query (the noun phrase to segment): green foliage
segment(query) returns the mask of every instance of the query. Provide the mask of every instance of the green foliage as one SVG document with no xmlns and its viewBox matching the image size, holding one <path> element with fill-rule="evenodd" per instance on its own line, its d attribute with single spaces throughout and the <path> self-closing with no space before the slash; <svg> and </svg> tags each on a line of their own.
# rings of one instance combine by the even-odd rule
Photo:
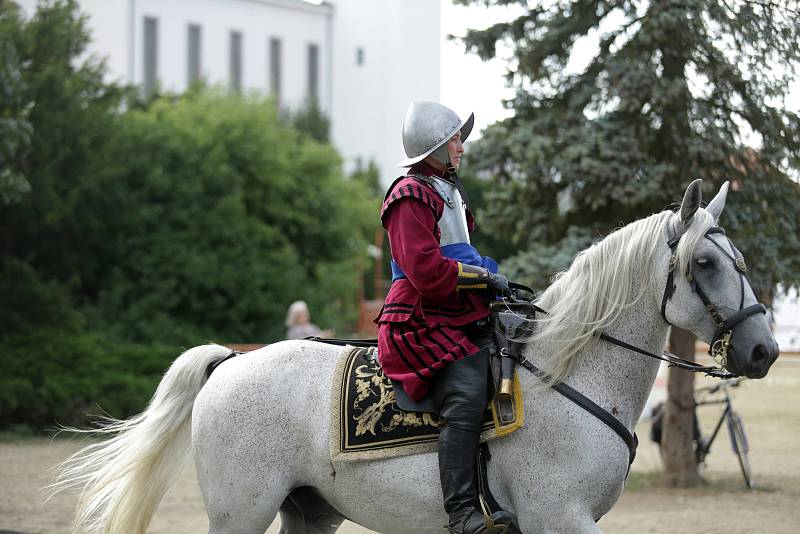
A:
<svg viewBox="0 0 800 534">
<path fill-rule="evenodd" d="M 85 21 L 78 13 L 77 3 L 73 0 L 41 2 L 31 21 L 23 22 L 15 9 L 10 9 L 3 18 L 4 35 L 17 51 L 24 85 L 19 101 L 34 103 L 28 116 L 34 132 L 28 149 L 16 168 L 29 181 L 31 193 L 0 211 L 0 257 L 15 257 L 27 262 L 46 278 L 58 280 L 71 287 L 79 288 L 84 282 L 82 274 L 91 272 L 92 258 L 85 253 L 83 236 L 77 233 L 72 221 L 86 209 L 79 201 L 82 186 L 92 175 L 93 156 L 102 150 L 114 126 L 122 95 L 121 88 L 104 82 L 104 66 L 93 58 L 78 59 L 86 49 L 88 38 Z"/>
<path fill-rule="evenodd" d="M 286 112 L 288 122 L 298 130 L 304 133 L 320 143 L 326 143 L 330 141 L 330 120 L 321 109 L 317 98 L 309 98 L 301 108 L 294 112 Z"/>
<path fill-rule="evenodd" d="M 385 191 L 380 179 L 380 170 L 377 164 L 374 160 L 370 160 L 366 168 L 358 169 L 351 174 L 350 179 L 358 184 L 358 187 L 367 192 L 373 198 L 378 199 L 384 195 Z"/>
<path fill-rule="evenodd" d="M 616 227 L 657 210 L 678 199 L 689 180 L 702 176 L 707 199 L 726 178 L 736 182 L 722 222 L 753 265 L 755 282 L 765 288 L 779 281 L 788 286 L 800 284 L 800 257 L 796 254 L 800 224 L 796 209 L 800 193 L 785 173 L 800 166 L 800 117 L 782 106 L 789 84 L 800 62 L 798 2 L 731 2 L 723 0 L 683 0 L 632 2 L 581 0 L 573 2 L 526 2 L 527 9 L 518 19 L 466 34 L 465 46 L 485 58 L 494 57 L 498 40 L 512 47 L 514 57 L 508 72 L 517 94 L 510 103 L 516 115 L 490 127 L 473 151 L 479 174 L 491 177 L 497 186 L 491 197 L 489 219 L 497 233 L 511 236 L 517 244 L 550 254 L 569 259 L 577 235 L 597 238 Z M 590 33 L 599 36 L 598 50 L 582 70 L 567 69 L 580 39 Z M 749 129 L 762 142 L 757 154 L 746 147 L 743 139 Z M 543 259 L 532 264 L 530 269 L 567 267 Z M 462 0 L 458 3 L 508 4 L 508 0 Z M 522 256 L 514 264 L 522 269 Z"/>
<path fill-rule="evenodd" d="M 167 339 L 188 343 L 214 337 L 231 341 L 263 341 L 280 338 L 286 305 L 297 297 L 327 303 L 346 296 L 336 312 L 314 311 L 341 329 L 356 311 L 355 287 L 357 267 L 365 261 L 366 243 L 374 206 L 356 184 L 341 177 L 337 153 L 328 145 L 321 144 L 281 123 L 271 101 L 212 92 L 179 99 L 158 99 L 148 111 L 131 111 L 123 118 L 104 155 L 104 164 L 84 193 L 83 202 L 92 206 L 92 217 L 80 220 L 82 234 L 92 236 L 92 257 L 104 259 L 96 268 L 98 286 L 89 289 L 96 293 L 99 317 L 113 317 L 112 328 L 125 338 L 144 341 Z"/>
<path fill-rule="evenodd" d="M 83 326 L 83 316 L 72 307 L 72 296 L 66 286 L 58 281 L 46 278 L 43 274 L 36 271 L 25 261 L 15 258 L 1 258 L 0 263 L 0 332 L 6 335 L 13 334 L 27 334 L 39 327 L 60 327 L 75 330 Z"/>
<path fill-rule="evenodd" d="M 491 195 L 491 181 L 477 176 L 470 172 L 470 167 L 466 164 L 459 172 L 460 179 L 469 199 L 471 209 L 476 212 L 476 217 L 479 221 L 474 232 L 470 236 L 471 243 L 484 255 L 491 257 L 499 262 L 520 251 L 512 242 L 506 233 L 500 234 L 490 227 L 482 224 L 484 213 L 484 208 L 487 204 Z M 520 281 L 519 277 L 512 280 Z"/>
<path fill-rule="evenodd" d="M 14 7 L 3 4 L 0 103 L 2 172 L 9 169 L 28 180 L 31 192 L 21 196 L 0 181 L 0 193 L 4 199 L 15 193 L 16 201 L 0 210 L 0 349 L 7 364 L 0 376 L 0 428 L 45 428 L 55 423 L 81 424 L 84 411 L 104 410 L 120 418 L 142 410 L 164 370 L 179 352 L 175 345 L 189 346 L 205 342 L 269 342 L 283 338 L 286 306 L 298 297 L 308 301 L 318 323 L 345 333 L 358 315 L 357 289 L 374 229 L 379 202 L 365 185 L 369 176 L 346 178 L 341 172 L 339 156 L 329 144 L 315 139 L 321 123 L 303 132 L 279 117 L 272 100 L 232 95 L 197 86 L 183 95 L 150 95 L 146 99 L 133 90 L 106 83 L 104 63 L 84 54 L 89 37 L 76 0 L 43 1 L 33 18 L 24 22 Z"/>
<path fill-rule="evenodd" d="M 155 388 L 163 372 L 180 352 L 176 346 L 148 346 L 113 342 L 109 338 L 96 334 L 80 334 L 57 328 L 40 328 L 26 335 L 6 337 L 0 343 L 0 349 L 5 357 L 4 372 L 0 377 L 0 427 L 26 424 L 38 428 L 53 428 L 56 424 L 75 425 L 86 423 L 87 414 L 104 412 L 115 417 L 127 417 L 142 410 Z"/>
<path fill-rule="evenodd" d="M 13 42 L 5 37 L 13 31 L 18 14 L 15 6 L 0 10 L 0 204 L 8 204 L 21 199 L 23 195 L 30 191 L 30 184 L 19 169 L 19 160 L 29 145 L 32 128 L 29 118 L 31 103 L 26 97 L 26 85 L 23 79 L 18 55 Z"/>
</svg>

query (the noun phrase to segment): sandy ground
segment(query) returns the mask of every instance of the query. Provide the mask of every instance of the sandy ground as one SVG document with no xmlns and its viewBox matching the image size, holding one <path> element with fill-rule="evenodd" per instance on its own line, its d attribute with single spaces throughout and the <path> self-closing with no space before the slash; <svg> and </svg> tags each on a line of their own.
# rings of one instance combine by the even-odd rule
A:
<svg viewBox="0 0 800 534">
<path fill-rule="evenodd" d="M 800 361 L 787 359 L 776 363 L 767 379 L 747 382 L 734 393 L 735 406 L 744 419 L 750 443 L 750 456 L 757 488 L 749 491 L 744 488 L 736 460 L 730 449 L 726 432 L 722 432 L 712 449 L 704 474 L 709 483 L 706 487 L 692 490 L 667 490 L 658 488 L 657 481 L 661 465 L 658 451 L 648 440 L 649 423 L 643 422 L 638 430 L 641 442 L 628 487 L 617 505 L 599 524 L 605 532 L 625 534 L 656 533 L 762 533 L 787 534 L 800 532 L 800 384 Z M 17 533 L 63 534 L 68 531 L 74 499 L 74 495 L 59 495 L 47 503 L 43 502 L 41 488 L 49 482 L 48 469 L 77 449 L 78 443 L 62 440 L 29 439 L 0 443 L 0 534 Z M 149 532 L 154 534 L 205 533 L 208 526 L 194 471 L 189 467 L 167 495 L 158 510 Z M 345 534 L 355 534 L 372 532 L 347 522 L 339 531 Z M 700 416 L 706 430 L 717 413 L 716 408 L 709 408 Z M 278 532 L 276 523 L 267 531 L 271 534 Z"/>
</svg>

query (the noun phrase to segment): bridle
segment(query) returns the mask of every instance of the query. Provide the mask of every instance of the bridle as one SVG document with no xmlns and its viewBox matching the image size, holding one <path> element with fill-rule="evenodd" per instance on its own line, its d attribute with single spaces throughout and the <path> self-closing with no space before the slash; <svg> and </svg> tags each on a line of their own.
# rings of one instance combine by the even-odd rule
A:
<svg viewBox="0 0 800 534">
<path fill-rule="evenodd" d="M 721 227 L 712 227 L 704 233 L 704 238 L 708 239 L 730 259 L 740 276 L 740 299 L 739 310 L 725 320 L 690 271 L 685 273 L 687 279 L 692 289 L 701 300 L 717 328 L 709 348 L 709 354 L 719 366 L 706 366 L 680 357 L 665 350 L 660 356 L 602 332 L 598 335 L 599 339 L 642 355 L 663 361 L 674 367 L 693 372 L 699 372 L 715 378 L 728 379 L 737 376 L 726 369 L 729 347 L 734 327 L 749 317 L 758 313 L 766 314 L 766 308 L 761 302 L 744 308 L 744 281 L 753 289 L 747 273 L 747 268 L 744 260 Z M 666 284 L 662 298 L 661 315 L 668 324 L 675 326 L 666 317 L 666 306 L 676 290 L 675 277 L 675 269 L 677 265 L 677 248 L 683 233 L 669 238 L 667 243 L 671 251 Z M 513 295 L 507 299 L 513 303 L 524 304 L 538 313 L 546 315 L 550 313 L 533 303 L 533 298 L 521 295 L 520 290 L 534 296 L 532 288 L 516 283 L 509 283 Z M 725 236 L 734 254 L 730 254 L 718 243 L 709 236 L 720 234 Z M 530 363 L 525 360 L 524 356 L 520 356 L 518 362 L 530 370 Z"/>
<path fill-rule="evenodd" d="M 666 351 L 658 355 L 601 332 L 598 337 L 607 342 L 637 353 L 666 362 L 671 366 L 692 372 L 700 372 L 715 378 L 728 379 L 737 376 L 726 370 L 728 348 L 733 330 L 737 325 L 749 317 L 758 313 L 766 313 L 766 307 L 760 303 L 744 307 L 745 279 L 752 290 L 752 285 L 746 273 L 747 269 L 743 258 L 730 240 L 725 236 L 733 252 L 733 257 L 710 236 L 717 234 L 725 235 L 723 228 L 711 227 L 704 235 L 728 257 L 734 265 L 740 277 L 740 297 L 739 310 L 725 320 L 689 270 L 685 274 L 692 289 L 701 300 L 717 328 L 708 352 L 720 366 L 704 366 Z M 558 382 L 550 387 L 602 421 L 626 443 L 629 451 L 629 468 L 635 458 L 638 438 L 612 414 L 564 382 Z M 534 293 L 531 288 L 517 283 L 509 283 L 510 293 L 503 301 L 508 310 L 520 314 L 528 320 L 535 321 L 535 312 L 549 314 L 534 303 Z M 676 290 L 675 271 L 677 264 L 677 248 L 682 235 L 672 235 L 667 243 L 671 250 L 666 285 L 662 299 L 661 314 L 667 324 L 674 326 L 666 317 L 666 306 Z M 507 352 L 501 355 L 510 357 L 543 380 L 548 380 L 548 376 L 525 357 L 522 351 Z"/>
<path fill-rule="evenodd" d="M 712 359 L 720 365 L 720 370 L 725 370 L 727 365 L 728 351 L 734 327 L 749 317 L 758 313 L 766 314 L 766 307 L 761 303 L 757 303 L 744 308 L 745 288 L 745 280 L 755 295 L 752 284 L 747 274 L 747 268 L 744 259 L 728 237 L 723 229 L 719 227 L 712 227 L 704 233 L 704 238 L 714 244 L 733 264 L 740 278 L 740 301 L 738 311 L 724 320 L 718 309 L 711 301 L 689 269 L 685 274 L 686 278 L 693 292 L 697 294 L 711 317 L 717 329 L 709 347 L 708 352 Z M 678 235 L 670 238 L 667 243 L 671 250 L 667 280 L 662 299 L 661 310 L 662 317 L 669 325 L 674 326 L 666 317 L 666 306 L 676 290 L 675 277 L 675 270 L 677 263 L 677 249 L 682 235 Z M 729 253 L 715 240 L 710 236 L 720 234 L 724 236 L 734 254 Z"/>
</svg>

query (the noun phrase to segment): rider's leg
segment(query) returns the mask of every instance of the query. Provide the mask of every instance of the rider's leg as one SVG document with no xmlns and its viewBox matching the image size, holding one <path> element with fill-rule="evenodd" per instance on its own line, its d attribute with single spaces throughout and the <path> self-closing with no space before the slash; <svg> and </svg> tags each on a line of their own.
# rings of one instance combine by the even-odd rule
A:
<svg viewBox="0 0 800 534">
<path fill-rule="evenodd" d="M 483 514 L 475 508 L 476 498 L 473 468 L 479 440 L 482 421 L 487 402 L 488 386 L 488 350 L 484 349 L 462 360 L 452 363 L 440 372 L 436 383 L 432 388 L 431 397 L 438 408 L 441 427 L 439 437 L 439 466 L 443 495 L 444 507 L 450 518 L 450 532 L 456 534 L 474 534 L 487 532 Z M 501 532 L 510 522 L 510 514 L 501 512 L 493 516 L 500 528 L 494 531 Z"/>
</svg>

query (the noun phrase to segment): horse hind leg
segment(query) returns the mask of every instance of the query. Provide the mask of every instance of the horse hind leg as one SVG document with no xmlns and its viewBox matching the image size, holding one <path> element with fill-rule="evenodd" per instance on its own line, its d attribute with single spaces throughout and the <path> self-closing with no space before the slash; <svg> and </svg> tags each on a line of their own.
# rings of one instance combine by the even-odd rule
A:
<svg viewBox="0 0 800 534">
<path fill-rule="evenodd" d="M 210 486 L 201 484 L 209 520 L 209 534 L 263 534 L 278 514 L 282 497 L 287 490 L 278 488 L 272 490 L 270 484 L 235 484 L 218 483 Z M 225 481 L 224 477 L 220 477 L 216 480 Z"/>
<path fill-rule="evenodd" d="M 299 487 L 292 491 L 283 502 L 280 508 L 281 528 L 278 534 L 332 534 L 336 532 L 345 518 L 323 498 L 313 487 Z"/>
</svg>

